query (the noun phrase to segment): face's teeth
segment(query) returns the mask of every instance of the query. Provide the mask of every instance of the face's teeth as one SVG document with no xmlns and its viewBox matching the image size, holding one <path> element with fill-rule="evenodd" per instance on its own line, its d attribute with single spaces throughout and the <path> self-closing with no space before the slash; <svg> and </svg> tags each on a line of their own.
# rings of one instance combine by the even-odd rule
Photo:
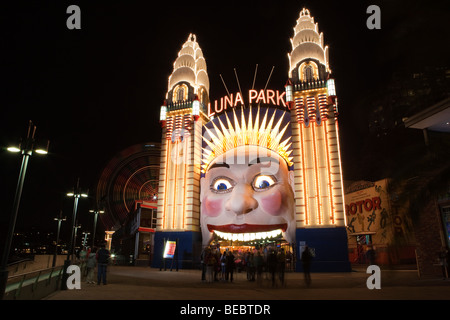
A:
<svg viewBox="0 0 450 320">
<path fill-rule="evenodd" d="M 226 233 L 214 230 L 215 234 L 219 237 L 225 240 L 240 241 L 251 241 L 259 239 L 263 239 L 275 237 L 282 233 L 282 229 L 278 229 L 276 230 L 268 231 L 268 232 L 246 233 Z"/>
</svg>

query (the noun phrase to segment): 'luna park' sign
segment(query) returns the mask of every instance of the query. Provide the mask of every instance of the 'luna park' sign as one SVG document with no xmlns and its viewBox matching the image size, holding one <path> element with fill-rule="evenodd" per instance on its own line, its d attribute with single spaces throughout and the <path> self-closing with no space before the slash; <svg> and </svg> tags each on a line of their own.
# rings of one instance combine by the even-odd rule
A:
<svg viewBox="0 0 450 320">
<path fill-rule="evenodd" d="M 268 104 L 280 107 L 287 107 L 285 99 L 286 91 L 281 93 L 277 90 L 261 90 L 259 91 L 252 89 L 248 91 L 248 105 L 257 104 Z M 239 105 L 245 105 L 244 100 L 241 93 L 240 92 L 223 97 L 219 100 L 215 100 L 213 104 L 209 103 L 208 106 L 208 117 L 210 117 L 225 111 L 229 108 L 233 108 Z"/>
</svg>

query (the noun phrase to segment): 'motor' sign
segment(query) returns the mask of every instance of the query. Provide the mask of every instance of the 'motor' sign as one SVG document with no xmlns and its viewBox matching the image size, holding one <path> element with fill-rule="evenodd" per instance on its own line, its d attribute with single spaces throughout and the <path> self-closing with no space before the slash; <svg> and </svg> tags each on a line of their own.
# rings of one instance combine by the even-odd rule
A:
<svg viewBox="0 0 450 320">
<path fill-rule="evenodd" d="M 363 208 L 364 210 L 365 211 L 370 212 L 377 209 L 382 211 L 381 204 L 381 198 L 379 197 L 373 197 L 372 199 L 368 199 L 355 202 L 348 204 L 345 205 L 345 211 L 347 215 L 353 215 L 359 213 L 363 213 Z"/>
<path fill-rule="evenodd" d="M 277 90 L 262 90 L 258 91 L 253 89 L 248 91 L 248 105 L 255 104 L 268 104 L 280 107 L 286 107 L 285 96 L 286 92 L 281 93 Z M 208 104 L 208 117 L 212 116 L 218 113 L 225 111 L 229 107 L 235 107 L 239 105 L 245 105 L 244 100 L 240 92 L 234 94 L 236 95 L 231 94 L 214 101 L 214 106 L 211 106 L 211 103 Z"/>
</svg>

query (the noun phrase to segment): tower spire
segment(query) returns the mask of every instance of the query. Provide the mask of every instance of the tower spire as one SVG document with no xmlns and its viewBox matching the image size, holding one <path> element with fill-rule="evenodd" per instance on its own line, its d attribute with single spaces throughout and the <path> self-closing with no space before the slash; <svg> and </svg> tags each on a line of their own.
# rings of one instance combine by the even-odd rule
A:
<svg viewBox="0 0 450 320">
<path fill-rule="evenodd" d="M 309 10 L 305 8 L 303 8 L 296 22 L 296 26 L 294 28 L 294 35 L 291 39 L 292 50 L 290 54 L 288 54 L 290 67 L 289 70 L 289 76 L 293 77 L 297 76 L 295 70 L 304 60 L 313 59 L 324 66 L 326 72 L 330 72 L 328 61 L 328 46 L 324 46 L 323 33 L 319 33 L 318 23 L 314 23 L 314 17 L 312 17 Z M 312 75 L 324 80 L 326 79 L 326 74 L 317 72 Z M 299 75 L 300 80 L 302 80 L 303 76 Z"/>
<path fill-rule="evenodd" d="M 209 100 L 209 86 L 210 86 L 206 62 L 201 49 L 197 41 L 196 34 L 190 33 L 186 41 L 182 46 L 173 65 L 173 70 L 168 80 L 168 90 L 166 98 L 169 103 L 178 103 L 187 100 L 193 100 L 196 94 L 198 95 L 201 102 L 207 105 L 207 100 Z"/>
<path fill-rule="evenodd" d="M 287 100 L 292 106 L 291 115 L 297 119 L 293 124 L 293 132 L 298 132 L 298 137 L 293 137 L 294 149 L 301 150 L 297 162 L 302 165 L 294 167 L 299 178 L 299 188 L 296 192 L 296 196 L 300 201 L 304 210 L 298 213 L 298 221 L 302 221 L 301 227 L 305 226 L 330 225 L 341 226 L 345 225 L 345 218 L 342 204 L 343 200 L 342 179 L 340 168 L 340 156 L 336 101 L 336 95 L 334 87 L 334 80 L 330 78 L 330 70 L 328 64 L 328 47 L 323 44 L 323 33 L 319 33 L 318 25 L 307 8 L 302 8 L 294 28 L 294 35 L 291 40 L 292 50 L 289 56 L 289 78 L 286 86 Z"/>
</svg>

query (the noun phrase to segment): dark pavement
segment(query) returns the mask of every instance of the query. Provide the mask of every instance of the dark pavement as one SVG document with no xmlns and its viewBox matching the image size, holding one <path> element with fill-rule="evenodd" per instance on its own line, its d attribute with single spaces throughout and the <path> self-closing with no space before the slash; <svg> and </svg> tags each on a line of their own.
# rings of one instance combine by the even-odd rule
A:
<svg viewBox="0 0 450 320">
<path fill-rule="evenodd" d="M 261 285 L 247 280 L 245 272 L 235 273 L 234 282 L 202 282 L 200 270 L 161 271 L 157 269 L 145 267 L 119 266 L 109 266 L 107 275 L 108 285 L 87 284 L 83 279 L 80 289 L 58 291 L 45 298 L 45 300 L 185 300 L 193 301 L 198 300 L 329 300 L 450 300 L 450 279 L 434 278 L 419 278 L 416 270 L 386 270 L 381 267 L 381 289 L 368 289 L 366 283 L 369 276 L 364 268 L 353 269 L 351 273 L 313 273 L 311 287 L 306 286 L 302 273 L 286 272 L 286 279 L 284 287 L 278 281 L 274 287 L 265 274 Z"/>
</svg>

